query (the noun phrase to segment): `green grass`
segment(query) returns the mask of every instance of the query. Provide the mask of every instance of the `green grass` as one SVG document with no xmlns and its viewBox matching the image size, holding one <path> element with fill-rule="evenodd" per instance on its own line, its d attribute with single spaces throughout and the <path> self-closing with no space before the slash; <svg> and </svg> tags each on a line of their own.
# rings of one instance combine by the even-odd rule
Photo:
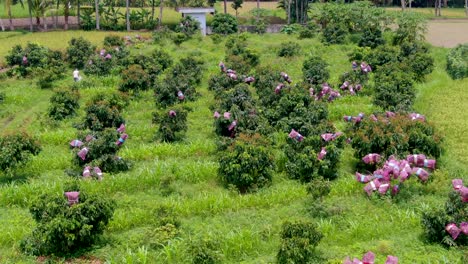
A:
<svg viewBox="0 0 468 264">
<path fill-rule="evenodd" d="M 468 18 L 468 16 L 467 16 L 464 8 L 442 8 L 441 13 L 441 17 L 436 17 L 435 14 L 434 7 L 429 7 L 431 8 L 412 8 L 411 11 L 420 13 L 424 15 L 425 17 L 430 18 L 445 18 L 455 19 L 462 18 Z M 395 7 L 391 7 L 389 8 L 385 8 L 385 9 L 396 12 L 401 12 L 401 8 Z"/>
<path fill-rule="evenodd" d="M 279 234 L 282 222 L 290 219 L 311 218 L 307 209 L 312 202 L 307 199 L 305 186 L 289 179 L 282 173 L 275 173 L 272 186 L 251 194 L 241 195 L 222 186 L 217 177 L 217 157 L 211 112 L 208 107 L 214 100 L 207 88 L 207 79 L 218 70 L 218 62 L 224 58 L 224 43 L 216 45 L 208 38 L 183 43 L 180 48 L 165 42 L 164 47 L 176 60 L 194 51 L 199 51 L 207 62 L 207 71 L 198 90 L 202 95 L 197 101 L 188 103 L 193 110 L 188 117 L 189 130 L 184 141 L 172 144 L 157 143 L 154 137 L 157 127 L 151 123 L 151 113 L 154 107 L 151 91 L 145 92 L 125 109 L 129 138 L 118 154 L 134 163 L 132 170 L 114 175 L 105 174 L 103 182 L 82 182 L 83 188 L 88 191 L 109 196 L 117 200 L 118 207 L 100 243 L 86 254 L 111 263 L 190 263 L 187 247 L 199 237 L 208 237 L 219 242 L 224 263 L 273 263 L 279 246 Z M 361 185 L 354 181 L 352 149 L 346 147 L 340 166 L 338 179 L 332 182 L 332 190 L 324 203 L 335 213 L 329 218 L 313 218 L 325 236 L 318 247 L 319 253 L 331 263 L 341 263 L 345 256 L 359 257 L 370 249 L 377 254 L 377 263 L 383 263 L 388 254 L 398 256 L 401 263 L 462 263 L 461 258 L 468 253 L 462 249 L 446 249 L 438 245 L 424 243 L 421 239 L 420 213 L 431 206 L 442 206 L 450 186 L 450 180 L 455 177 L 466 177 L 468 170 L 468 113 L 462 110 L 468 108 L 467 81 L 452 81 L 443 68 L 447 49 L 433 48 L 432 53 L 436 61 L 436 68 L 425 83 L 417 85 L 418 93 L 415 108 L 429 118 L 445 136 L 445 152 L 440 160 L 441 168 L 434 173 L 430 183 L 423 185 L 416 182 L 404 189 L 396 201 L 366 198 Z M 0 134 L 26 130 L 38 137 L 43 146 L 43 151 L 22 169 L 18 170 L 16 179 L 0 177 L 0 263 L 36 263 L 36 258 L 22 254 L 18 249 L 19 241 L 33 229 L 34 225 L 27 208 L 36 197 L 44 193 L 58 192 L 69 179 L 63 171 L 71 166 L 72 155 L 67 144 L 76 134 L 73 124 L 82 120 L 85 112 L 81 109 L 78 116 L 54 126 L 45 117 L 51 91 L 38 89 L 32 80 L 7 80 L 0 83 L 0 90 L 7 94 L 6 102 L 0 106 Z M 277 34 L 264 36 L 250 35 L 248 45 L 260 55 L 261 64 L 285 70 L 294 81 L 300 81 L 303 56 L 288 59 L 275 57 L 280 43 L 291 40 L 291 36 Z M 5 39 L 8 46 L 33 40 L 56 49 L 64 50 L 70 37 L 82 35 L 96 44 L 101 43 L 106 33 L 72 31 L 28 34 L 1 34 L 0 57 L 4 56 L 9 49 L 3 45 Z M 155 210 L 162 205 L 171 207 L 182 222 L 179 235 L 166 246 L 157 249 L 147 243 L 156 218 Z M 324 46 L 316 39 L 298 41 L 305 54 L 318 53 L 330 62 L 331 83 L 336 84 L 341 73 L 349 68 L 346 55 L 353 46 Z M 330 117 L 339 128 L 343 128 L 342 115 L 363 112 L 368 114 L 376 109 L 368 95 L 341 98 L 329 105 Z M 82 107 L 96 92 L 116 90 L 119 76 L 100 78 L 84 76 L 94 82 L 96 87 L 80 90 Z M 149 52 L 158 46 L 150 44 L 132 52 Z M 58 86 L 71 86 L 71 77 L 57 83 Z M 168 179 L 171 191 L 160 183 Z"/>
</svg>

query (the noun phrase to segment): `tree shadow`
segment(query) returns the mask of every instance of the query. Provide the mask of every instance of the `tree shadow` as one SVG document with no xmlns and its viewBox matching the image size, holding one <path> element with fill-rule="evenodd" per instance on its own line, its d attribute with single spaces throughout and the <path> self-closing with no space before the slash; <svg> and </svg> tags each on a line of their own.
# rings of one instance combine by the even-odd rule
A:
<svg viewBox="0 0 468 264">
<path fill-rule="evenodd" d="M 12 171 L 14 172 L 6 172 L 0 173 L 0 185 L 6 185 L 15 183 L 16 184 L 22 184 L 27 182 L 29 178 L 33 177 L 33 176 L 31 173 L 21 172 Z"/>
</svg>

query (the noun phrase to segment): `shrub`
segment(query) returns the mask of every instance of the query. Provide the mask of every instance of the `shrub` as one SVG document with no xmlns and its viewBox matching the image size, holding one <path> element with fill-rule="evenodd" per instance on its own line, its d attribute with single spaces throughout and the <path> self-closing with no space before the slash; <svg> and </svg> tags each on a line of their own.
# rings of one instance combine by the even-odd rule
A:
<svg viewBox="0 0 468 264">
<path fill-rule="evenodd" d="M 378 28 L 366 28 L 362 33 L 360 38 L 358 44 L 361 47 L 366 47 L 375 48 L 381 45 L 385 45 L 385 40 L 382 35 L 382 31 Z"/>
<path fill-rule="evenodd" d="M 295 42 L 285 42 L 287 43 L 282 43 L 279 50 L 277 55 L 280 57 L 291 57 L 299 55 L 300 51 L 301 53 L 301 48 L 299 44 Z"/>
<path fill-rule="evenodd" d="M 105 37 L 103 43 L 105 47 L 124 47 L 125 45 L 124 39 L 121 37 L 117 35 L 108 35 L 106 36 Z"/>
<path fill-rule="evenodd" d="M 450 75 L 452 79 L 462 79 L 468 77 L 468 44 L 461 44 L 451 50 L 447 55 L 447 71 L 449 75 Z"/>
<path fill-rule="evenodd" d="M 148 74 L 144 71 L 140 65 L 133 64 L 126 69 L 122 73 L 122 80 L 118 88 L 119 91 L 124 92 L 129 92 L 138 95 L 139 91 L 143 91 L 148 90 L 150 83 L 150 78 Z"/>
<path fill-rule="evenodd" d="M 79 100 L 80 96 L 78 91 L 69 89 L 60 89 L 55 91 L 55 92 L 50 99 L 50 106 L 48 110 L 48 114 L 52 119 L 57 120 L 61 120 L 71 116 L 75 115 L 77 110 L 79 107 Z"/>
<path fill-rule="evenodd" d="M 220 74 L 211 76 L 208 83 L 208 88 L 209 90 L 214 92 L 215 94 L 215 99 L 222 99 L 222 97 L 225 91 L 230 89 L 241 82 L 241 78 L 234 79 L 229 77 L 227 74 L 223 73 Z"/>
<path fill-rule="evenodd" d="M 319 177 L 322 177 L 326 179 L 334 179 L 337 177 L 338 169 L 338 164 L 343 145 L 344 138 L 340 137 L 332 141 L 326 142 L 321 138 L 321 134 L 328 133 L 335 133 L 335 128 L 329 123 L 322 122 L 321 124 L 313 125 L 307 124 L 295 129 L 305 138 L 299 142 L 288 137 L 286 146 L 284 148 L 285 153 L 287 160 L 285 167 L 287 173 L 290 178 L 299 180 L 303 182 L 308 182 Z M 322 150 L 327 151 L 324 157 L 320 159 L 318 157 Z"/>
<path fill-rule="evenodd" d="M 230 37 L 226 42 L 226 67 L 235 70 L 241 74 L 247 74 L 251 69 L 259 64 L 259 55 L 252 50 L 247 47 L 246 38 L 242 35 L 240 36 Z"/>
<path fill-rule="evenodd" d="M 405 42 L 411 42 L 424 40 L 424 36 L 427 30 L 427 21 L 425 17 L 421 14 L 413 12 L 401 12 L 396 15 L 395 21 L 398 26 L 394 33 L 393 42 L 394 45 L 399 45 Z"/>
<path fill-rule="evenodd" d="M 1 104 L 5 101 L 6 95 L 4 92 L 0 92 L 0 104 Z"/>
<path fill-rule="evenodd" d="M 190 242 L 188 249 L 189 253 L 192 257 L 192 264 L 211 264 L 222 263 L 222 256 L 219 250 L 219 243 L 209 238 L 200 238 Z"/>
<path fill-rule="evenodd" d="M 283 223 L 281 233 L 281 245 L 277 255 L 277 261 L 282 264 L 293 263 L 308 263 L 314 256 L 314 252 L 315 248 L 323 237 L 323 236 L 317 229 L 316 225 L 311 222 L 302 220 L 293 222 L 287 221 Z"/>
<path fill-rule="evenodd" d="M 304 27 L 300 24 L 295 23 L 293 24 L 286 25 L 282 27 L 280 32 L 283 33 L 290 35 L 293 34 L 300 32 Z"/>
<path fill-rule="evenodd" d="M 455 241 L 445 230 L 446 224 L 455 223 L 458 227 L 461 222 L 468 220 L 468 203 L 461 201 L 459 192 L 451 191 L 448 196 L 448 198 L 444 209 L 439 209 L 431 208 L 422 213 L 421 221 L 425 238 L 430 242 L 440 243 L 446 246 L 468 246 L 468 236 L 461 233 Z"/>
<path fill-rule="evenodd" d="M 7 56 L 5 56 L 8 66 L 18 66 L 14 71 L 17 75 L 24 77 L 31 73 L 33 68 L 46 68 L 49 60 L 49 49 L 38 44 L 34 43 L 28 42 L 24 49 L 19 45 L 17 45 L 12 48 Z"/>
<path fill-rule="evenodd" d="M 157 137 L 166 142 L 171 142 L 182 139 L 184 135 L 187 130 L 187 109 L 178 107 L 168 109 L 164 110 L 153 113 L 153 122 L 159 125 Z"/>
<path fill-rule="evenodd" d="M 179 25 L 178 24 L 175 31 L 179 33 L 182 33 L 189 38 L 190 38 L 195 34 L 200 32 L 200 26 L 199 22 L 190 16 L 187 16 L 182 18 Z"/>
<path fill-rule="evenodd" d="M 413 83 L 413 76 L 405 72 L 400 72 L 400 69 L 404 67 L 402 64 L 393 64 L 389 65 L 386 65 L 382 72 L 376 75 L 374 82 L 375 88 L 374 104 L 375 104 L 381 107 L 385 110 L 396 111 L 407 111 L 411 109 L 414 101 L 416 92 Z"/>
<path fill-rule="evenodd" d="M 304 82 L 313 85 L 321 84 L 325 82 L 329 79 L 330 75 L 328 68 L 328 63 L 319 56 L 312 56 L 304 61 L 302 70 Z"/>
<path fill-rule="evenodd" d="M 344 43 L 346 39 L 346 35 L 348 34 L 346 27 L 340 24 L 331 24 L 329 25 L 323 29 L 322 36 L 322 41 L 326 44 L 342 44 Z"/>
<path fill-rule="evenodd" d="M 69 46 L 67 47 L 66 54 L 67 60 L 72 67 L 81 69 L 85 66 L 89 59 L 93 54 L 96 48 L 91 42 L 81 37 L 77 38 L 72 38 L 69 42 Z"/>
<path fill-rule="evenodd" d="M 114 201 L 93 194 L 89 194 L 75 186 L 64 191 L 79 191 L 78 203 L 70 205 L 64 194 L 44 194 L 37 199 L 30 208 L 30 212 L 37 224 L 31 235 L 28 236 L 21 241 L 20 247 L 24 253 L 35 255 L 55 255 L 64 256 L 90 247 L 103 232 L 113 215 L 116 206 Z"/>
<path fill-rule="evenodd" d="M 88 75 L 109 75 L 113 67 L 116 66 L 117 60 L 116 58 L 109 54 L 111 56 L 97 54 L 92 56 L 91 56 L 84 68 L 84 73 Z"/>
<path fill-rule="evenodd" d="M 121 116 L 120 112 L 127 103 L 127 98 L 121 95 L 115 94 L 109 95 L 99 94 L 92 99 L 87 105 L 85 109 L 86 114 L 84 123 L 84 127 L 88 128 L 94 131 L 101 131 L 107 128 L 116 128 L 120 126 L 124 121 L 123 117 Z"/>
<path fill-rule="evenodd" d="M 3 171 L 7 171 L 14 168 L 22 165 L 26 163 L 30 158 L 32 156 L 38 155 L 41 150 L 39 143 L 35 139 L 24 133 L 18 133 L 1 137 L 0 138 L 0 169 Z"/>
<path fill-rule="evenodd" d="M 272 172 L 274 168 L 274 161 L 272 153 L 266 147 L 245 142 L 242 140 L 237 140 L 220 156 L 218 174 L 226 184 L 234 185 L 241 193 L 258 189 L 270 184 L 272 179 Z"/>
<path fill-rule="evenodd" d="M 237 33 L 238 30 L 238 26 L 237 19 L 233 16 L 229 14 L 217 13 L 214 17 L 212 22 L 211 25 L 213 33 L 226 35 L 230 34 Z"/>
<path fill-rule="evenodd" d="M 317 32 L 315 30 L 304 27 L 299 32 L 299 34 L 298 38 L 301 39 L 307 39 L 314 38 L 316 36 Z"/>
<path fill-rule="evenodd" d="M 370 50 L 367 54 L 363 56 L 362 60 L 366 61 L 372 67 L 373 71 L 374 71 L 378 72 L 379 68 L 385 65 L 390 64 L 396 62 L 398 62 L 398 57 L 399 51 L 397 47 L 386 45 L 381 45 L 383 46 L 379 46 L 371 51 Z"/>
<path fill-rule="evenodd" d="M 378 121 L 376 122 L 366 118 L 358 124 L 350 128 L 349 135 L 352 140 L 352 145 L 355 150 L 355 156 L 359 159 L 370 153 L 378 153 L 387 159 L 390 155 L 394 155 L 400 158 L 405 158 L 407 154 L 421 153 L 437 159 L 441 155 L 442 139 L 432 124 L 425 122 L 412 120 L 406 115 L 398 114 L 389 120 L 381 115 L 377 115 Z"/>
</svg>

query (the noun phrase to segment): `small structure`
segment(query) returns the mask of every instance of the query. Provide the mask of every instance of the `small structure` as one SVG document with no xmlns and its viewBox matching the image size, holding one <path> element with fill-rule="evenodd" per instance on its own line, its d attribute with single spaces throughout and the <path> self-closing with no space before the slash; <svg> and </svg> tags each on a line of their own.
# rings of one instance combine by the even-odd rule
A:
<svg viewBox="0 0 468 264">
<path fill-rule="evenodd" d="M 201 32 L 204 37 L 206 34 L 206 14 L 209 13 L 214 14 L 215 10 L 214 8 L 196 8 L 186 7 L 182 7 L 177 9 L 177 10 L 180 14 L 181 12 L 183 17 L 188 16 L 190 16 L 196 20 L 200 23 Z"/>
</svg>

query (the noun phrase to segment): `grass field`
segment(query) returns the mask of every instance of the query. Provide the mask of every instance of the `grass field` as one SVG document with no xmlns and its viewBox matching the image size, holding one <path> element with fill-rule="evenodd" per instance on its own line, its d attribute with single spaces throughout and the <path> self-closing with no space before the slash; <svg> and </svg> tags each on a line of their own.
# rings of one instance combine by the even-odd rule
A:
<svg viewBox="0 0 468 264">
<path fill-rule="evenodd" d="M 194 109 L 189 115 L 189 128 L 186 140 L 173 144 L 156 143 L 153 138 L 156 128 L 151 122 L 151 113 L 154 107 L 151 91 L 145 93 L 124 111 L 129 138 L 119 155 L 134 162 L 133 170 L 115 175 L 106 175 L 102 182 L 83 182 L 83 188 L 90 192 L 103 194 L 117 199 L 118 207 L 101 242 L 86 256 L 109 263 L 190 263 L 187 247 L 200 237 L 208 237 L 218 242 L 224 263 L 273 263 L 279 246 L 279 233 L 282 222 L 289 219 L 310 218 L 307 209 L 311 201 L 307 200 L 305 186 L 288 178 L 284 173 L 275 173 L 272 186 L 252 194 L 240 195 L 223 187 L 218 181 L 215 145 L 211 112 L 208 107 L 214 100 L 207 88 L 207 79 L 218 70 L 218 62 L 224 58 L 224 43 L 216 45 L 208 38 L 201 40 L 190 40 L 179 47 L 167 42 L 162 47 L 177 59 L 195 51 L 201 52 L 208 66 L 201 86 L 196 88 L 203 95 L 196 101 L 187 104 Z M 468 181 L 468 112 L 460 110 L 468 108 L 468 82 L 450 80 L 444 69 L 446 49 L 433 48 L 432 53 L 436 61 L 436 67 L 425 83 L 417 85 L 418 93 L 415 108 L 429 118 L 446 137 L 445 152 L 439 162 L 441 168 L 436 171 L 427 185 L 417 183 L 403 192 L 411 192 L 413 196 L 395 201 L 384 199 L 369 199 L 363 194 L 362 186 L 354 180 L 352 151 L 349 147 L 344 151 L 340 167 L 339 178 L 332 183 L 332 192 L 324 201 L 335 213 L 329 218 L 314 218 L 324 236 L 317 249 L 321 256 L 330 263 L 341 263 L 345 256 L 359 257 L 370 249 L 377 254 L 377 263 L 383 263 L 388 254 L 398 256 L 401 263 L 434 263 L 460 264 L 468 258 L 467 249 L 445 249 L 439 245 L 427 244 L 421 240 L 420 212 L 428 207 L 444 205 L 451 178 L 461 177 Z M 0 135 L 24 129 L 38 137 L 44 150 L 19 172 L 16 179 L 0 177 L 0 263 L 36 263 L 36 258 L 23 255 L 18 249 L 19 241 L 33 229 L 34 224 L 27 208 L 33 199 L 43 193 L 59 192 L 61 187 L 70 178 L 63 173 L 71 164 L 72 155 L 67 144 L 77 134 L 72 124 L 80 121 L 84 114 L 83 109 L 76 118 L 61 123 L 56 127 L 50 125 L 44 117 L 52 91 L 38 89 L 33 80 L 7 80 L 0 82 L 0 88 L 7 96 L 5 103 L 0 106 Z M 281 43 L 290 40 L 290 36 L 280 34 L 268 35 L 250 35 L 249 46 L 260 54 L 260 64 L 283 68 L 294 80 L 301 80 L 302 56 L 291 59 L 278 58 L 275 53 Z M 9 47 L 0 46 L 0 57 L 4 56 L 11 46 L 34 40 L 55 49 L 65 49 L 69 37 L 81 35 L 99 44 L 107 33 L 72 31 L 28 34 L 0 33 L 0 41 Z M 165 247 L 152 247 L 148 240 L 154 224 L 155 211 L 161 205 L 170 206 L 182 221 L 180 234 Z M 339 75 L 350 67 L 346 55 L 351 45 L 325 47 L 317 39 L 297 40 L 305 54 L 318 53 L 329 61 L 333 84 L 337 83 Z M 369 113 L 375 109 L 369 96 L 344 97 L 329 105 L 330 117 L 338 127 L 344 127 L 340 117 L 346 114 Z M 97 78 L 84 76 L 95 83 L 96 87 L 81 90 L 81 106 L 98 92 L 115 90 L 119 76 Z M 169 179 L 173 194 L 165 195 L 166 189 L 160 182 Z M 67 69 L 71 76 L 57 84 L 66 87 L 72 85 L 71 69 Z M 135 53 L 152 51 L 156 46 L 151 45 L 131 51 Z M 73 263 L 94 263 L 83 258 Z"/>
<path fill-rule="evenodd" d="M 464 8 L 442 8 L 441 13 L 441 17 L 435 17 L 435 12 L 433 6 L 432 8 L 412 8 L 411 11 L 420 13 L 427 17 L 427 18 L 468 18 L 468 17 Z M 397 12 L 401 12 L 401 8 L 396 7 L 392 7 L 390 8 L 385 8 L 388 10 Z"/>
</svg>

